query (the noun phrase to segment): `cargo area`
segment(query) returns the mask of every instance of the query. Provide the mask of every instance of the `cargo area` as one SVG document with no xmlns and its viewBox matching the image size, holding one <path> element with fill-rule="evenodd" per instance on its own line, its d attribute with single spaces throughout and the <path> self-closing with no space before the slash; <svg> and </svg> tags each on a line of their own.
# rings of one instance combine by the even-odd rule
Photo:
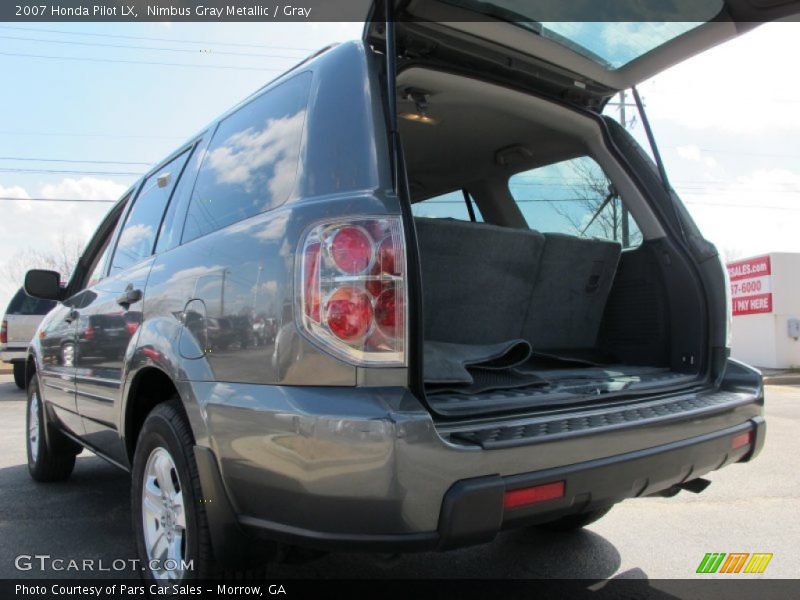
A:
<svg viewBox="0 0 800 600">
<path fill-rule="evenodd" d="M 526 409 L 557 408 L 619 396 L 640 396 L 692 384 L 704 370 L 702 293 L 689 265 L 674 249 L 644 197 L 610 154 L 596 121 L 554 103 L 466 78 L 412 68 L 398 76 L 400 127 L 406 158 L 421 271 L 423 314 L 423 373 L 428 404 L 438 414 L 449 417 L 475 416 Z"/>
</svg>

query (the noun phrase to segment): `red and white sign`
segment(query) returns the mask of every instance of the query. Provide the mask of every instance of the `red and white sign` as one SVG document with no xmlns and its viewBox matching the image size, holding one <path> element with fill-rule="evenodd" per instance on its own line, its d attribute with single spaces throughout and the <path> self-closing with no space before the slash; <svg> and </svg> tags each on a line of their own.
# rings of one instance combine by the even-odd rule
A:
<svg viewBox="0 0 800 600">
<path fill-rule="evenodd" d="M 731 263 L 727 265 L 731 286 L 731 294 L 734 316 L 746 315 L 772 312 L 771 269 L 770 256 L 762 256 Z"/>
</svg>

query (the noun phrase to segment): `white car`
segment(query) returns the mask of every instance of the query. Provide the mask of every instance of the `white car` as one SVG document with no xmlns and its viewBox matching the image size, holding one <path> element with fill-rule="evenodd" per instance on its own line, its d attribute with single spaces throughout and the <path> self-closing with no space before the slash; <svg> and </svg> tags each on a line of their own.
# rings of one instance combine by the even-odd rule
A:
<svg viewBox="0 0 800 600">
<path fill-rule="evenodd" d="M 44 316 L 56 305 L 56 301 L 39 299 L 28 296 L 21 287 L 9 303 L 2 321 L 2 325 L 0 329 L 0 360 L 13 365 L 14 380 L 17 386 L 21 389 L 25 387 L 25 363 L 28 346 L 40 323 Z"/>
</svg>

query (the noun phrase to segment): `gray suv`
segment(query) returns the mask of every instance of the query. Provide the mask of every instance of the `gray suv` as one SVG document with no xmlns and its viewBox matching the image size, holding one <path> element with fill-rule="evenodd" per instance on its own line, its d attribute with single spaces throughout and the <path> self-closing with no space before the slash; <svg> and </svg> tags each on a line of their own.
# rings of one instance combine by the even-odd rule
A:
<svg viewBox="0 0 800 600">
<path fill-rule="evenodd" d="M 571 40 L 565 23 L 533 27 L 501 12 L 442 23 L 412 18 L 368 22 L 363 40 L 324 49 L 258 91 L 181 146 L 132 187 L 106 216 L 65 287 L 54 272 L 31 271 L 25 280 L 28 294 L 61 302 L 42 323 L 27 353 L 29 471 L 40 482 L 66 479 L 83 447 L 132 474 L 133 522 L 137 546 L 150 578 L 206 577 L 278 556 L 281 548 L 389 552 L 443 550 L 489 542 L 503 529 L 541 526 L 567 531 L 592 523 L 622 499 L 705 488 L 703 474 L 754 458 L 764 444 L 763 391 L 760 372 L 728 358 L 728 284 L 715 247 L 703 238 L 667 181 L 665 171 L 602 109 L 617 92 L 697 51 L 734 36 L 747 27 L 710 14 L 708 23 L 600 23 L 607 31 Z M 611 43 L 635 27 L 641 46 Z"/>
</svg>

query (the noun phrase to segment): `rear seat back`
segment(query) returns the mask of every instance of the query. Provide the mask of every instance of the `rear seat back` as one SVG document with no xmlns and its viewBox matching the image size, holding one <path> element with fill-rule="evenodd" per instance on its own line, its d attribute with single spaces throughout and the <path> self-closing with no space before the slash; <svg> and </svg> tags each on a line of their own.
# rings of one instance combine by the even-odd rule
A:
<svg viewBox="0 0 800 600">
<path fill-rule="evenodd" d="M 586 349 L 595 347 L 602 318 L 621 254 L 621 245 L 616 242 L 594 239 L 586 239 L 562 234 L 546 233 L 544 250 L 526 318 L 523 325 L 521 337 L 529 341 L 535 349 Z"/>
<path fill-rule="evenodd" d="M 416 217 L 415 221 L 422 267 L 423 300 L 425 339 L 459 343 L 494 343 L 519 338 L 527 339 L 535 350 L 570 349 L 590 349 L 595 347 L 603 314 L 620 257 L 620 243 L 564 235 L 453 220 Z"/>
<path fill-rule="evenodd" d="M 535 283 L 546 238 L 541 233 L 449 219 L 437 219 L 417 217 L 415 221 L 422 267 L 423 300 L 425 339 L 459 343 L 493 343 L 519 338 Z"/>
</svg>

